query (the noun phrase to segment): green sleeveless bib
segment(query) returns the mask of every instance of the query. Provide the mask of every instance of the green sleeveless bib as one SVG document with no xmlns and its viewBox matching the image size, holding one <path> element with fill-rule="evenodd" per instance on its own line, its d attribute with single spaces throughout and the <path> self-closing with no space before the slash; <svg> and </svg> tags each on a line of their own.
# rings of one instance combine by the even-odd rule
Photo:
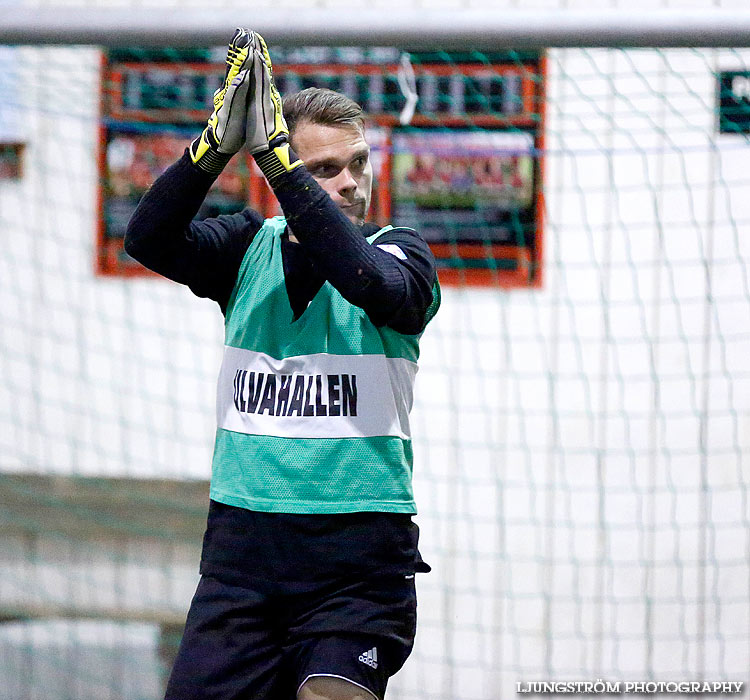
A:
<svg viewBox="0 0 750 700">
<path fill-rule="evenodd" d="M 283 216 L 267 220 L 246 252 L 227 309 L 225 321 L 225 350 L 217 391 L 217 431 L 214 454 L 211 499 L 258 511 L 294 513 L 334 513 L 364 511 L 416 513 L 411 483 L 412 457 L 409 419 L 419 351 L 418 336 L 404 335 L 386 327 L 376 328 L 363 310 L 347 302 L 327 281 L 295 322 L 285 286 L 280 238 L 287 225 Z M 434 290 L 433 315 L 440 300 L 437 283 Z M 367 239 L 371 243 L 391 227 L 387 227 Z"/>
</svg>

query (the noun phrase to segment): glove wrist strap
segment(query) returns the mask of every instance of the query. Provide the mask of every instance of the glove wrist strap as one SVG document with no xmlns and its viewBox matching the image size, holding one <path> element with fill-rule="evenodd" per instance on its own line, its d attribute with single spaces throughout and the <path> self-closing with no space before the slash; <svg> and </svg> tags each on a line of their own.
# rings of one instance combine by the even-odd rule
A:
<svg viewBox="0 0 750 700">
<path fill-rule="evenodd" d="M 196 151 L 199 138 L 191 144 L 190 151 L 193 162 L 196 166 L 205 172 L 212 175 L 216 175 L 220 174 L 231 158 L 233 154 L 224 154 L 219 152 L 212 147 L 207 148 L 202 155 L 196 159 L 193 155 Z"/>
<path fill-rule="evenodd" d="M 269 143 L 270 148 L 266 151 L 253 154 L 257 164 L 272 187 L 275 185 L 284 174 L 303 164 L 291 148 L 285 138 L 276 138 Z"/>
</svg>

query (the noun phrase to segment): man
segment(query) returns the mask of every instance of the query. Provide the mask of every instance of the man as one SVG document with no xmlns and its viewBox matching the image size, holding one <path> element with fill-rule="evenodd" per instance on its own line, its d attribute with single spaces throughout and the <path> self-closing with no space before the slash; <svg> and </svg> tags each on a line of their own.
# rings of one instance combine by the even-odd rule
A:
<svg viewBox="0 0 750 700">
<path fill-rule="evenodd" d="M 400 668 L 411 651 L 416 624 L 415 572 L 430 570 L 419 557 L 411 481 L 411 446 L 408 419 L 420 335 L 440 303 L 433 258 L 416 231 L 364 224 L 371 199 L 372 171 L 360 107 L 341 94 L 311 88 L 286 99 L 284 121 L 265 42 L 255 32 L 237 30 L 229 47 L 226 77 L 206 129 L 145 194 L 130 222 L 125 242 L 127 252 L 146 266 L 217 302 L 225 315 L 225 350 L 217 395 L 218 426 L 213 463 L 210 509 L 201 562 L 201 577 L 166 694 L 171 699 L 382 700 L 388 678 Z M 191 222 L 216 175 L 244 143 L 254 156 L 276 194 L 285 216 L 266 220 L 250 209 L 201 222 Z"/>
</svg>

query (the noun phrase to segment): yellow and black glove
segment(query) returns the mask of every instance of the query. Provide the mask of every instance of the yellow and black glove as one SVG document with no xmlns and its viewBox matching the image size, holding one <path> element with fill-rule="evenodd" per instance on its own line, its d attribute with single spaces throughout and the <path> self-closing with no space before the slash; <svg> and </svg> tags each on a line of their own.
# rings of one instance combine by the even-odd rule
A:
<svg viewBox="0 0 750 700">
<path fill-rule="evenodd" d="M 283 115 L 281 97 L 274 83 L 272 64 L 265 40 L 256 31 L 254 35 L 252 100 L 248 104 L 246 131 L 247 148 L 272 186 L 278 177 L 303 164 L 289 148 L 289 131 Z"/>
<path fill-rule="evenodd" d="M 206 172 L 215 175 L 219 174 L 231 157 L 239 151 L 245 142 L 246 116 L 253 96 L 252 92 L 253 68 L 256 43 L 255 34 L 247 29 L 237 28 L 229 44 L 226 62 L 227 66 L 222 87 L 213 94 L 214 110 L 202 135 L 190 144 L 189 151 L 193 163 Z"/>
</svg>

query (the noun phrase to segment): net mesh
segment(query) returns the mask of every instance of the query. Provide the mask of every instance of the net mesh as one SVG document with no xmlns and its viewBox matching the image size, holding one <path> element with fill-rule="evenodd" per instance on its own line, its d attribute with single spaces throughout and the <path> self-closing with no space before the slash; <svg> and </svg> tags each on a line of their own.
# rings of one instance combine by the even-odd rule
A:
<svg viewBox="0 0 750 700">
<path fill-rule="evenodd" d="M 489 700 L 516 692 L 515 683 L 533 680 L 746 680 L 750 643 L 750 454 L 750 288 L 748 276 L 750 210 L 744 79 L 750 63 L 749 50 L 569 50 L 547 52 L 544 100 L 533 104 L 530 122 L 512 123 L 502 87 L 497 94 L 457 66 L 525 65 L 523 56 L 443 55 L 431 112 L 419 110 L 409 126 L 398 125 L 406 99 L 375 59 L 336 69 L 337 86 L 354 86 L 366 97 L 392 100 L 392 118 L 372 125 L 375 157 L 393 172 L 390 192 L 381 179 L 375 216 L 429 218 L 444 278 L 442 307 L 423 339 L 413 418 L 416 490 L 424 556 L 434 572 L 419 579 L 420 628 L 413 656 L 390 686 L 393 699 Z M 118 228 L 147 180 L 179 154 L 194 130 L 192 108 L 168 124 L 113 114 L 102 91 L 102 51 L 88 47 L 0 50 L 0 142 L 11 144 L 0 168 L 0 558 L 0 677 L 0 698 L 157 698 L 195 585 L 214 426 L 214 385 L 221 352 L 222 318 L 216 305 L 156 277 L 136 275 L 117 247 Z M 474 178 L 461 202 L 456 185 L 421 200 L 403 190 L 418 153 L 435 147 L 444 161 L 463 162 Z M 215 211 L 247 197 L 253 171 L 240 166 L 212 196 Z M 495 162 L 504 178 L 484 199 L 475 175 Z M 203 94 L 197 81 L 170 84 L 170 99 Z M 435 56 L 410 54 L 416 77 L 435 69 Z M 540 88 L 543 72 L 528 69 L 532 85 Z M 156 136 L 156 147 L 140 148 L 143 136 Z M 380 75 L 382 94 L 369 94 Z M 399 65 L 400 50 L 384 62 Z"/>
</svg>

